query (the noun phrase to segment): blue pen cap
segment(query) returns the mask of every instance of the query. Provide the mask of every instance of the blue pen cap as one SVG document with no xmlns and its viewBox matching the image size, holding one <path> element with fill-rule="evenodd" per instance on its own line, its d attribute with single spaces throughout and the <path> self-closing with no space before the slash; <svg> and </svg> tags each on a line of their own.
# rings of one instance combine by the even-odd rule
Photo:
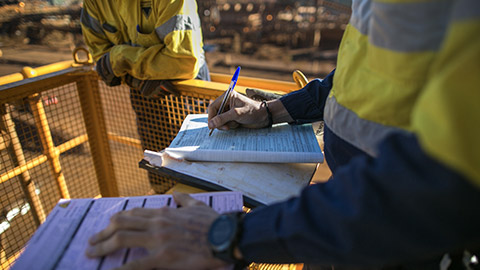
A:
<svg viewBox="0 0 480 270">
<path fill-rule="evenodd" d="M 239 76 L 239 71 L 240 73 L 241 68 L 242 67 L 238 66 L 232 78 L 233 79 L 231 80 L 236 82 Z"/>
</svg>

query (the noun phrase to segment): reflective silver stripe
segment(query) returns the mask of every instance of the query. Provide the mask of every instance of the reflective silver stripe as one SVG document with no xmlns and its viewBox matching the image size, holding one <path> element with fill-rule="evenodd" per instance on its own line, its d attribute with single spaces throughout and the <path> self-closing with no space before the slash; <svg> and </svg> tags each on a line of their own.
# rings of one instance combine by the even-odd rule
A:
<svg viewBox="0 0 480 270">
<path fill-rule="evenodd" d="M 368 34 L 369 25 L 371 13 L 371 1 L 369 0 L 353 0 L 352 3 L 352 14 L 350 20 L 350 24 L 358 30 L 361 34 L 366 35 Z"/>
<path fill-rule="evenodd" d="M 327 99 L 327 100 L 324 112 L 324 117 L 325 123 L 331 131 L 341 138 L 363 151 L 374 157 L 378 156 L 378 144 L 388 135 L 393 132 L 407 132 L 407 131 L 399 128 L 383 125 L 367 120 L 361 118 L 352 111 L 341 105 L 336 100 L 334 96 Z"/>
<path fill-rule="evenodd" d="M 480 19 L 480 1 L 478 0 L 460 0 L 455 2 L 455 4 L 452 17 L 453 21 L 462 21 L 472 19 Z"/>
<path fill-rule="evenodd" d="M 85 27 L 89 28 L 98 34 L 105 36 L 105 34 L 99 21 L 93 17 L 89 15 L 87 11 L 84 9 L 82 9 L 81 14 L 81 22 Z"/>
<path fill-rule="evenodd" d="M 160 26 L 156 28 L 156 32 L 159 38 L 163 41 L 166 36 L 170 33 L 174 31 L 197 30 L 201 29 L 200 28 L 199 21 L 195 19 L 188 15 L 176 15 Z"/>
<path fill-rule="evenodd" d="M 430 1 L 415 3 L 382 3 L 374 2 L 372 5 L 372 14 L 369 37 L 370 42 L 376 46 L 395 51 L 406 52 L 433 51 L 438 50 L 443 40 L 450 17 L 452 9 L 452 0 L 442 0 L 440 1 Z"/>
</svg>

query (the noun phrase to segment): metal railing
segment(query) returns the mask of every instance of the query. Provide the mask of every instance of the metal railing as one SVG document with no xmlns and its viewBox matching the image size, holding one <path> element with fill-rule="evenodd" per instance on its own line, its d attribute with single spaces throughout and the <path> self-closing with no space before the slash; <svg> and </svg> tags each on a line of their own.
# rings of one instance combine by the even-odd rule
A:
<svg viewBox="0 0 480 270">
<path fill-rule="evenodd" d="M 75 61 L 66 61 L 33 69 L 25 66 L 22 72 L 0 77 L 0 112 L 1 118 L 0 157 L 1 161 L 0 174 L 0 236 L 1 268 L 6 269 L 11 266 L 22 248 L 56 203 L 61 198 L 108 196 L 130 196 L 151 194 L 147 173 L 137 166 L 144 154 L 137 131 L 135 116 L 130 103 L 130 91 L 126 86 L 108 87 L 99 80 L 90 61 L 80 61 L 74 56 Z M 179 81 L 175 83 L 181 97 L 170 96 L 153 101 L 152 106 L 159 109 L 167 116 L 161 119 L 162 123 L 148 128 L 159 132 L 154 138 L 158 150 L 166 147 L 177 133 L 184 118 L 189 113 L 205 112 L 209 102 L 219 96 L 227 89 L 231 75 L 212 74 L 212 82 L 193 80 Z M 306 83 L 306 79 L 299 73 L 294 76 L 296 83 L 241 77 L 238 81 L 236 91 L 243 92 L 248 87 L 285 93 L 298 88 Z M 170 180 L 163 179 L 167 187 L 172 184 Z M 145 108 L 145 113 L 150 113 L 149 108 Z"/>
</svg>

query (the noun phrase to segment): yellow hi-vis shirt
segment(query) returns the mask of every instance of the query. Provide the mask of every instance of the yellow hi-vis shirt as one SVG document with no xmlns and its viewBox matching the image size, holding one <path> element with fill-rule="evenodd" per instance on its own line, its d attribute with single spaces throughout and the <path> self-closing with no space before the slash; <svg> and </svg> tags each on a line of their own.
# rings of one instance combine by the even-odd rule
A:
<svg viewBox="0 0 480 270">
<path fill-rule="evenodd" d="M 84 39 L 92 54 L 95 61 L 106 53 L 110 51 L 110 61 L 114 74 L 119 77 L 129 74 L 138 79 L 144 80 L 155 79 L 159 80 L 166 79 L 191 79 L 196 77 L 201 67 L 205 62 L 200 21 L 197 12 L 197 5 L 195 0 L 130 0 L 126 1 L 120 0 L 84 0 L 81 22 Z"/>
<path fill-rule="evenodd" d="M 411 0 L 407 1 L 393 0 L 353 0 L 353 13 L 340 47 L 338 62 L 332 89 L 325 108 L 325 122 L 336 135 L 373 156 L 377 155 L 379 142 L 392 132 L 412 132 L 418 137 L 424 151 L 440 162 L 462 174 L 480 187 L 480 0 L 447 0 L 427 1 Z"/>
</svg>

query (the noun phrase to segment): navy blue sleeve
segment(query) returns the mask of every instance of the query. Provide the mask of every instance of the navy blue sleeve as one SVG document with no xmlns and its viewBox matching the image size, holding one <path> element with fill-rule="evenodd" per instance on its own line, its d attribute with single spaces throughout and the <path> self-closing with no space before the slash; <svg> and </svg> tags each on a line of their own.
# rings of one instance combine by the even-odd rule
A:
<svg viewBox="0 0 480 270">
<path fill-rule="evenodd" d="M 449 251 L 465 248 L 480 248 L 480 189 L 461 175 L 436 161 L 424 153 L 413 135 L 395 134 L 386 139 L 381 145 L 379 157 L 375 159 L 364 155 L 353 158 L 351 162 L 337 170 L 334 178 L 325 183 L 313 185 L 304 189 L 300 196 L 281 203 L 257 209 L 246 215 L 244 222 L 244 231 L 239 246 L 245 258 L 250 261 L 286 263 L 299 262 L 325 264 L 367 266 L 393 265 L 407 261 L 420 261 L 436 258 Z"/>
<path fill-rule="evenodd" d="M 332 86 L 335 70 L 334 70 L 323 79 L 315 79 L 310 82 L 303 88 L 285 95 L 280 98 L 280 100 L 291 116 L 294 120 L 296 124 L 310 123 L 313 122 L 323 120 L 323 115 L 325 103 Z"/>
</svg>

